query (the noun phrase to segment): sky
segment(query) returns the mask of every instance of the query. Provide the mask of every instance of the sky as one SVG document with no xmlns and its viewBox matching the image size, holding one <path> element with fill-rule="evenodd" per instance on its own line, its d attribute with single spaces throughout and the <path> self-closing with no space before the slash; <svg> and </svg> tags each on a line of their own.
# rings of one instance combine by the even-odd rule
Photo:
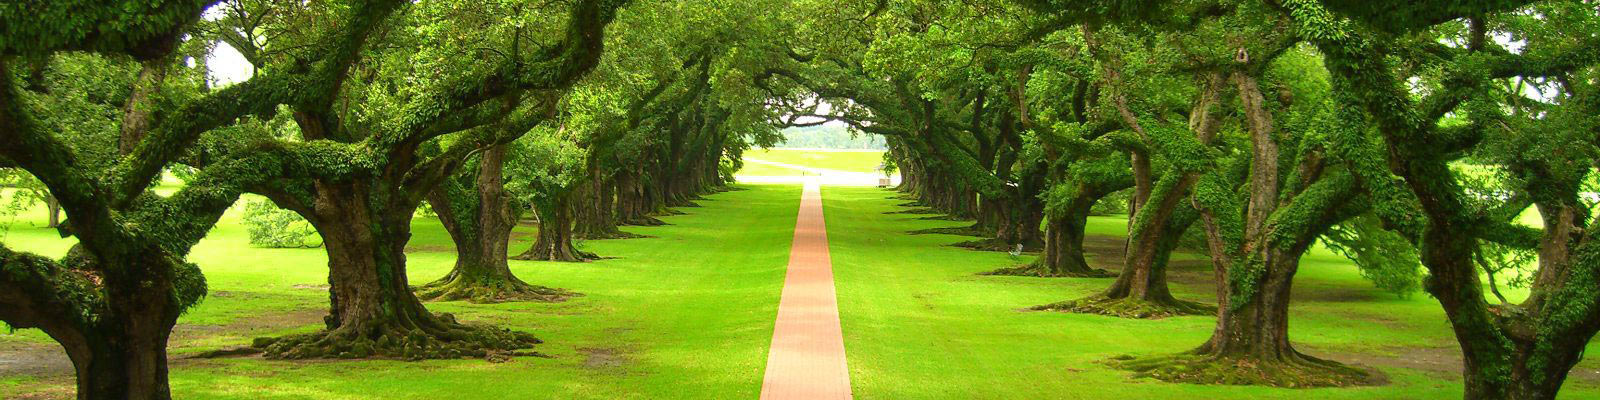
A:
<svg viewBox="0 0 1600 400">
<path fill-rule="evenodd" d="M 236 49 L 229 45 L 219 41 L 207 57 L 207 63 L 209 75 L 218 88 L 247 80 L 253 76 L 254 68 Z M 216 20 L 222 18 L 225 14 L 225 7 L 219 5 L 209 8 L 201 17 L 207 20 Z"/>
</svg>

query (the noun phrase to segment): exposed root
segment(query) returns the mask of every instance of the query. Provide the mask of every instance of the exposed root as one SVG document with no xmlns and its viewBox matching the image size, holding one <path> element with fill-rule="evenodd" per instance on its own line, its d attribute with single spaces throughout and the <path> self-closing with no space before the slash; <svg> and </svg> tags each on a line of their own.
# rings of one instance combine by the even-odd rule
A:
<svg viewBox="0 0 1600 400">
<path fill-rule="evenodd" d="M 661 216 L 666 216 L 687 215 L 687 213 L 682 211 L 671 208 L 661 208 L 654 213 L 654 215 Z"/>
<path fill-rule="evenodd" d="M 927 207 L 927 204 L 923 203 L 920 201 L 909 201 L 911 202 L 902 203 L 895 205 L 901 207 Z"/>
<path fill-rule="evenodd" d="M 574 238 L 578 239 L 589 240 L 625 239 L 646 238 L 653 237 L 646 235 L 636 234 L 619 230 L 612 230 L 612 232 L 588 234 L 574 232 Z"/>
<path fill-rule="evenodd" d="M 929 234 L 941 234 L 978 237 L 992 237 L 994 232 L 989 232 L 969 226 L 961 227 L 933 228 L 909 231 L 908 234 L 918 235 Z"/>
<path fill-rule="evenodd" d="M 1115 277 L 1115 274 L 1102 269 L 1087 268 L 1083 270 L 1073 270 L 1050 268 L 1039 262 L 1035 262 L 981 273 L 978 275 L 1009 276 L 1048 277 L 1085 278 L 1100 278 Z"/>
<path fill-rule="evenodd" d="M 907 214 L 930 215 L 943 214 L 942 212 L 929 208 L 915 208 L 913 209 L 902 210 L 896 211 L 890 211 L 884 213 L 886 214 Z"/>
<path fill-rule="evenodd" d="M 500 353 L 529 348 L 541 342 L 530 334 L 499 328 L 456 323 L 450 314 L 439 314 L 436 323 L 439 327 L 403 327 L 397 323 L 381 324 L 371 329 L 342 328 L 275 338 L 257 338 L 253 346 L 264 349 L 264 357 L 271 359 L 321 359 L 394 358 L 410 360 L 471 358 L 484 358 L 493 353 Z"/>
<path fill-rule="evenodd" d="M 934 215 L 917 218 L 919 220 L 942 221 L 971 221 L 975 218 L 959 216 L 951 215 Z"/>
<path fill-rule="evenodd" d="M 1364 370 L 1332 361 L 1323 360 L 1296 353 L 1286 359 L 1259 357 L 1185 354 L 1138 358 L 1123 356 L 1110 360 L 1106 363 L 1112 367 L 1135 372 L 1135 377 L 1146 377 L 1174 383 L 1269 386 L 1287 388 L 1302 388 L 1370 386 L 1387 384 L 1387 379 L 1381 372 L 1374 370 Z"/>
<path fill-rule="evenodd" d="M 623 219 L 619 221 L 619 224 L 633 226 L 660 226 L 669 225 L 668 223 L 652 216 L 639 216 L 639 217 Z"/>
<path fill-rule="evenodd" d="M 473 303 L 495 303 L 524 301 L 541 302 L 559 302 L 582 295 L 568 290 L 528 284 L 514 277 L 507 279 L 485 279 L 479 280 L 447 277 L 415 289 L 418 298 L 427 301 L 454 301 L 463 300 Z"/>
<path fill-rule="evenodd" d="M 1154 301 L 1132 298 L 1109 298 L 1102 294 L 1098 294 L 1085 298 L 1031 307 L 1027 310 L 1040 311 L 1053 311 L 1092 314 L 1139 319 L 1157 319 L 1176 316 L 1209 315 L 1215 314 L 1216 308 L 1200 303 L 1174 299 L 1167 301 Z"/>
<path fill-rule="evenodd" d="M 186 357 L 190 359 L 208 359 L 247 356 L 261 353 L 262 349 L 254 347 L 239 346 L 212 350 L 199 353 Z"/>
<path fill-rule="evenodd" d="M 1008 252 L 1015 251 L 1017 245 L 1009 243 L 1003 240 L 993 238 L 961 242 L 950 244 L 951 246 L 983 251 Z M 1043 243 L 1036 241 L 1032 243 L 1023 243 L 1023 252 L 1036 252 L 1042 250 Z"/>
<path fill-rule="evenodd" d="M 510 258 L 514 260 L 536 261 L 577 262 L 585 262 L 602 259 L 593 253 L 583 251 L 571 246 L 558 246 L 554 248 L 536 245 L 536 246 L 518 255 Z"/>
</svg>

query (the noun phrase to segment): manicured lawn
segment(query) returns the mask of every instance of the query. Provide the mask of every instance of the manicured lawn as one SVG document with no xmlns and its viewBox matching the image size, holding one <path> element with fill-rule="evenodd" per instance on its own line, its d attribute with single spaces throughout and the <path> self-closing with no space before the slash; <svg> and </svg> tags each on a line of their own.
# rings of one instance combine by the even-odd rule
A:
<svg viewBox="0 0 1600 400">
<path fill-rule="evenodd" d="M 918 219 L 921 215 L 884 213 L 902 209 L 892 192 L 873 188 L 823 187 L 823 199 L 854 395 L 863 399 L 1144 399 L 1423 399 L 1460 397 L 1459 353 L 1437 303 L 1422 293 L 1405 300 L 1371 287 L 1347 261 L 1320 250 L 1307 257 L 1297 277 L 1290 329 L 1299 349 L 1312 355 L 1379 368 L 1393 381 L 1387 386 L 1305 390 L 1177 384 L 1135 378 L 1099 363 L 1117 355 L 1160 355 L 1190 349 L 1205 340 L 1212 327 L 1212 317 L 1134 320 L 1018 309 L 1088 295 L 1110 283 L 1108 279 L 1056 279 L 975 275 L 1032 258 L 946 247 L 967 237 L 907 234 L 911 230 L 967 223 Z M 578 290 L 587 295 L 564 303 L 479 305 L 456 302 L 428 304 L 468 322 L 486 322 L 534 333 L 548 342 L 534 349 L 552 358 L 524 357 L 498 364 L 480 360 L 404 361 L 271 361 L 253 357 L 173 361 L 171 378 L 175 397 L 186 399 L 427 399 L 582 398 L 586 399 L 755 398 L 759 391 L 798 206 L 799 186 L 748 185 L 745 190 L 712 195 L 683 216 L 665 217 L 673 226 L 626 228 L 655 238 L 584 242 L 581 247 L 615 259 L 579 264 L 513 261 L 513 269 L 529 282 Z M 237 215 L 229 214 L 191 257 L 206 271 L 211 290 L 206 300 L 183 317 L 170 343 L 174 356 L 246 344 L 251 338 L 318 329 L 327 305 L 325 256 L 321 249 L 262 249 L 249 246 Z M 0 331 L 0 398 L 71 398 L 71 371 L 57 346 L 37 330 Z M 424 283 L 443 275 L 452 264 L 451 244 L 436 219 L 418 217 L 409 258 L 412 283 Z M 59 255 L 71 245 L 42 226 L 43 211 L 33 210 L 12 220 L 0 239 L 9 247 Z M 1209 264 L 1193 254 L 1179 254 L 1173 266 L 1174 291 L 1182 299 L 1212 300 Z M 1118 217 L 1093 217 L 1089 229 L 1102 268 L 1114 261 L 1126 222 Z M 1591 358 L 1574 371 L 1561 395 L 1565 399 L 1600 398 L 1600 362 Z M 522 227 L 511 251 L 524 250 L 533 229 Z M 31 364 L 18 374 L 17 359 Z"/>
<path fill-rule="evenodd" d="M 745 154 L 745 159 L 755 159 L 818 168 L 854 172 L 876 172 L 876 168 L 883 162 L 883 151 L 784 149 L 749 149 Z M 746 162 L 746 170 L 762 165 Z M 740 172 L 747 175 L 764 175 L 756 172 Z M 784 175 L 797 175 L 797 172 Z"/>
<path fill-rule="evenodd" d="M 773 165 L 755 163 L 747 161 L 735 176 L 803 176 L 807 173 L 802 170 Z"/>
<path fill-rule="evenodd" d="M 688 398 L 755 398 L 759 391 L 798 205 L 799 186 L 749 186 L 747 190 L 713 195 L 685 215 L 665 218 L 672 226 L 625 229 L 656 238 L 586 242 L 579 246 L 613 259 L 581 264 L 512 261 L 514 271 L 531 283 L 568 288 L 587 294 L 566 303 L 478 305 L 457 302 L 428 304 L 432 311 L 453 313 L 462 321 L 487 322 L 533 333 L 548 343 L 534 349 L 553 358 L 522 357 L 500 365 L 479 360 L 422 361 L 269 361 L 254 357 L 208 360 L 178 360 L 173 363 L 171 380 L 175 399 L 447 399 L 562 398 L 619 399 Z M 236 215 L 230 215 L 195 251 L 192 259 L 204 268 L 211 290 L 206 300 L 183 317 L 170 345 L 175 356 L 248 343 L 251 337 L 317 329 L 327 306 L 325 255 L 321 249 L 270 250 L 250 247 Z M 425 283 L 446 273 L 454 257 L 450 242 L 436 219 L 418 217 L 409 258 L 412 284 Z M 9 399 L 29 394 L 62 399 L 72 396 L 70 365 L 61 365 L 66 371 L 43 376 L 0 373 L 0 398 Z M 3 241 L 10 247 L 60 255 L 70 245 L 42 226 L 43 212 L 20 215 Z M 0 330 L 0 354 L 30 354 L 65 360 L 58 347 L 36 329 L 7 334 Z M 532 236 L 521 236 L 511 251 L 524 250 Z"/>
<path fill-rule="evenodd" d="M 875 188 L 824 187 L 823 198 L 846 347 L 855 395 L 863 399 L 919 399 L 930 398 L 995 399 L 1049 398 L 1118 399 L 1168 398 L 1177 399 L 1425 399 L 1460 398 L 1459 354 L 1438 304 L 1423 293 L 1404 300 L 1371 287 L 1348 262 L 1321 251 L 1307 257 L 1296 280 L 1290 333 L 1303 353 L 1380 368 L 1393 381 L 1389 386 L 1301 390 L 1255 387 L 1172 384 L 1133 377 L 1098 363 L 1115 355 L 1159 355 L 1192 349 L 1208 338 L 1215 318 L 1199 317 L 1141 320 L 1047 312 L 1021 312 L 1020 308 L 1090 295 L 1111 283 L 1108 279 L 1059 279 L 981 276 L 975 274 L 1032 259 L 944 246 L 967 238 L 942 235 L 905 235 L 908 230 L 966 224 L 960 222 L 918 220 L 919 215 L 891 214 L 903 200 L 888 199 L 895 193 Z M 1174 292 L 1182 299 L 1214 301 L 1208 264 L 1191 255 L 1174 264 Z M 1590 360 L 1579 366 L 1561 394 L 1566 399 L 1600 398 L 1600 362 Z M 1106 243 L 1118 242 L 1125 226 L 1119 218 L 1094 218 L 1089 231 Z M 1102 258 L 1090 261 L 1102 264 L 1113 260 Z"/>
</svg>

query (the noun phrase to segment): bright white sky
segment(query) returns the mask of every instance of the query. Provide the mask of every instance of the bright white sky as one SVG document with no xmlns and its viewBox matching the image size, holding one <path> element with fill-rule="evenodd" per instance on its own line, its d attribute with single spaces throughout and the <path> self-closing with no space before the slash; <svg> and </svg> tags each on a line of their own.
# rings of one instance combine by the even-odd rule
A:
<svg viewBox="0 0 1600 400">
<path fill-rule="evenodd" d="M 209 77 L 218 88 L 247 80 L 253 76 L 254 69 L 241 53 L 228 44 L 219 41 L 207 57 L 207 62 Z M 216 5 L 206 10 L 202 17 L 207 20 L 216 20 L 222 18 L 225 14 L 225 5 Z"/>
<path fill-rule="evenodd" d="M 225 43 L 219 42 L 207 57 L 207 63 L 210 77 L 214 82 L 216 86 L 220 87 L 247 80 L 253 76 L 254 69 L 248 61 L 237 50 Z"/>
</svg>

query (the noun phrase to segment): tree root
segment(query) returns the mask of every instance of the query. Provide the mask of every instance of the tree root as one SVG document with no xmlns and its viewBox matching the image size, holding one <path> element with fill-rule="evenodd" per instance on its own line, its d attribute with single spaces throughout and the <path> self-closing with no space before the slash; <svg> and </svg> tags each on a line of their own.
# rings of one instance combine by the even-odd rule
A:
<svg viewBox="0 0 1600 400">
<path fill-rule="evenodd" d="M 660 226 L 669 225 L 667 222 L 651 216 L 640 216 L 640 217 L 624 219 L 620 220 L 618 224 L 632 226 Z"/>
<path fill-rule="evenodd" d="M 1106 363 L 1114 368 L 1135 372 L 1135 377 L 1146 377 L 1168 382 L 1179 383 L 1230 385 L 1250 385 L 1289 388 L 1344 387 L 1382 385 L 1387 383 L 1386 377 L 1379 371 L 1369 371 L 1332 361 L 1323 360 L 1296 353 L 1286 359 L 1264 357 L 1191 354 L 1185 354 L 1136 358 L 1127 355 L 1110 360 Z"/>
<path fill-rule="evenodd" d="M 920 201 L 911 201 L 904 203 L 898 204 L 895 206 L 904 207 L 927 207 L 927 204 Z"/>
<path fill-rule="evenodd" d="M 636 234 L 619 230 L 613 230 L 609 232 L 598 234 L 586 234 L 574 233 L 574 238 L 578 239 L 589 240 L 627 239 L 644 238 L 649 238 L 653 236 Z"/>
<path fill-rule="evenodd" d="M 427 301 L 454 301 L 463 300 L 478 304 L 526 301 L 537 302 L 560 302 L 582 294 L 563 289 L 528 284 L 514 277 L 507 279 L 488 279 L 478 280 L 446 277 L 446 278 L 415 288 L 418 298 Z"/>
<path fill-rule="evenodd" d="M 682 211 L 671 208 L 661 208 L 654 213 L 654 215 L 661 216 L 666 216 L 687 215 L 687 213 Z"/>
<path fill-rule="evenodd" d="M 275 338 L 256 338 L 253 347 L 263 348 L 265 359 L 327 359 L 392 358 L 410 360 L 476 358 L 485 358 L 491 355 L 529 348 L 542 342 L 529 334 L 500 328 L 456 323 L 450 314 L 438 314 L 436 323 L 442 327 L 404 327 L 397 323 L 387 323 L 371 329 L 342 328 Z"/>
<path fill-rule="evenodd" d="M 934 215 L 917 218 L 917 220 L 940 221 L 973 221 L 975 218 L 943 214 L 938 215 Z"/>
<path fill-rule="evenodd" d="M 602 259 L 598 255 L 580 250 L 570 246 L 564 249 L 553 249 L 542 246 L 537 246 L 509 259 L 516 260 L 535 261 L 578 262 L 584 262 Z"/>
<path fill-rule="evenodd" d="M 942 212 L 935 210 L 931 208 L 915 208 L 904 210 L 883 212 L 886 214 L 906 214 L 929 215 L 934 215 L 943 214 Z"/>
<path fill-rule="evenodd" d="M 1214 315 L 1216 311 L 1215 307 L 1200 303 L 1174 299 L 1167 301 L 1154 301 L 1132 298 L 1109 298 L 1102 294 L 1099 294 L 1085 298 L 1031 307 L 1027 310 L 1040 311 L 1053 311 L 1102 315 L 1126 318 L 1143 319 L 1158 319 L 1176 316 Z"/>
<path fill-rule="evenodd" d="M 1010 244 L 1003 240 L 993 238 L 960 242 L 949 244 L 952 246 L 981 251 L 1010 252 L 1016 250 L 1016 244 Z M 1036 242 L 1034 243 L 1025 243 L 1023 247 L 1023 252 L 1036 252 L 1042 250 L 1043 243 Z"/>
<path fill-rule="evenodd" d="M 1060 271 L 1037 262 L 1032 263 L 1014 266 L 981 273 L 978 275 L 1045 277 L 1055 278 L 1059 277 L 1072 278 L 1102 278 L 1115 277 L 1115 274 L 1102 269 L 1090 269 L 1079 271 Z"/>
<path fill-rule="evenodd" d="M 994 232 L 989 232 L 969 226 L 961 227 L 933 228 L 909 231 L 908 234 L 918 235 L 931 234 L 941 234 L 978 237 L 992 237 Z"/>
</svg>

